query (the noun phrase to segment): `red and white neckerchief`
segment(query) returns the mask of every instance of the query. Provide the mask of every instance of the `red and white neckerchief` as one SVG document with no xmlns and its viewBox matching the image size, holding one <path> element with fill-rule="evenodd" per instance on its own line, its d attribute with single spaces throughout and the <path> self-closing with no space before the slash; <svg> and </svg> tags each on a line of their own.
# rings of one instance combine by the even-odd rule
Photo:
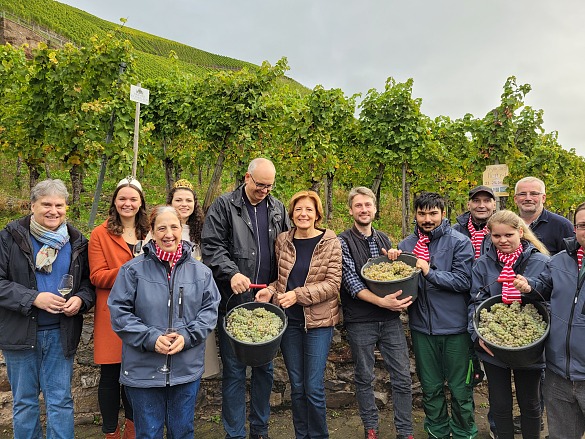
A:
<svg viewBox="0 0 585 439">
<path fill-rule="evenodd" d="M 481 249 L 481 245 L 484 239 L 488 232 L 486 225 L 480 230 L 476 230 L 473 224 L 471 215 L 470 214 L 469 219 L 467 226 L 475 252 L 475 259 L 479 258 Z"/>
<path fill-rule="evenodd" d="M 577 252 L 577 257 L 579 271 L 582 267 L 582 263 L 584 254 L 584 250 L 583 247 L 579 247 L 579 248 Z"/>
<path fill-rule="evenodd" d="M 426 261 L 430 261 L 430 256 L 428 247 L 428 243 L 430 243 L 430 240 L 428 236 L 419 231 L 418 232 L 419 238 L 413 250 L 414 255 L 418 258 Z"/>
<path fill-rule="evenodd" d="M 174 267 L 176 263 L 180 258 L 182 254 L 182 246 L 181 242 L 178 246 L 177 251 L 173 253 L 164 251 L 155 243 L 156 256 L 162 261 L 168 261 L 170 264 L 170 269 L 168 272 L 168 278 L 170 281 L 171 274 Z"/>
<path fill-rule="evenodd" d="M 513 253 L 503 253 L 496 249 L 498 260 L 502 261 L 505 264 L 497 280 L 498 282 L 502 283 L 502 303 L 510 304 L 515 301 L 521 301 L 521 293 L 512 285 L 515 278 L 515 274 L 513 270 L 513 266 L 516 262 L 522 253 L 523 249 L 521 244 Z"/>
</svg>

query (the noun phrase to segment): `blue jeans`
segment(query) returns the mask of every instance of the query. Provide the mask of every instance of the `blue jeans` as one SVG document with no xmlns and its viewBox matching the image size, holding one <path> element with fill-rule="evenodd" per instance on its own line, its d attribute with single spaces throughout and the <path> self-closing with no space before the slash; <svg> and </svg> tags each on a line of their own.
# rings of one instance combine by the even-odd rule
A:
<svg viewBox="0 0 585 439">
<path fill-rule="evenodd" d="M 545 377 L 544 389 L 543 390 L 547 412 L 548 429 L 550 439 L 581 439 L 585 431 L 585 381 L 571 381 L 547 369 Z"/>
<path fill-rule="evenodd" d="M 324 381 L 324 374 L 329 350 L 333 334 L 333 327 L 316 328 L 305 330 L 304 323 L 290 322 L 281 339 L 281 349 L 291 385 L 291 397 L 293 420 L 296 439 L 302 439 L 309 438 L 313 439 L 329 437 L 326 418 L 326 403 Z"/>
<path fill-rule="evenodd" d="M 394 413 L 394 421 L 397 433 L 406 436 L 413 434 L 412 415 L 412 381 L 410 373 L 410 363 L 407 343 L 402 324 L 399 317 L 388 321 L 347 323 L 345 325 L 354 363 L 354 379 L 356 390 L 356 395 L 361 418 L 365 429 L 378 429 L 379 424 L 378 409 L 375 403 L 374 384 L 375 375 L 374 371 L 375 359 L 374 350 L 377 346 L 382 356 L 385 367 L 389 374 L 391 382 Z"/>
<path fill-rule="evenodd" d="M 37 331 L 37 344 L 33 349 L 20 351 L 8 350 L 3 350 L 9 380 L 13 395 L 13 426 L 15 439 L 38 439 L 43 437 L 40 419 L 39 392 L 42 392 L 45 400 L 47 419 L 47 439 L 57 438 L 70 439 L 74 437 L 74 410 L 71 392 L 71 382 L 73 370 L 73 357 L 66 358 L 63 353 L 59 329 Z"/>
<path fill-rule="evenodd" d="M 223 365 L 222 388 L 222 419 L 227 439 L 246 439 L 245 425 L 246 421 L 246 374 L 247 366 L 239 361 L 235 355 L 221 321 L 217 325 L 219 339 L 220 355 Z M 268 422 L 270 414 L 270 398 L 273 381 L 273 365 L 271 361 L 266 365 L 251 368 L 252 372 L 250 383 L 250 412 L 248 418 L 251 435 L 268 435 Z"/>
<path fill-rule="evenodd" d="M 126 386 L 125 390 L 134 410 L 134 422 L 137 439 L 162 439 L 165 425 L 168 439 L 194 439 L 194 418 L 196 399 L 200 384 L 200 379 L 189 383 L 163 387 L 140 388 Z"/>
</svg>

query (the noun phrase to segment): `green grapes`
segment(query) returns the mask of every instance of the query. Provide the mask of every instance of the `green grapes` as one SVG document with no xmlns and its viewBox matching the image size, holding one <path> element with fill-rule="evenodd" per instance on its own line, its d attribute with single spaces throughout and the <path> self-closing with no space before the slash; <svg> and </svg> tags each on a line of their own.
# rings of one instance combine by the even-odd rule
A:
<svg viewBox="0 0 585 439">
<path fill-rule="evenodd" d="M 402 261 L 395 261 L 393 262 L 383 262 L 371 265 L 363 270 L 363 274 L 366 278 L 377 281 L 392 281 L 410 277 L 417 268 L 410 266 Z"/>
<path fill-rule="evenodd" d="M 283 321 L 278 315 L 264 308 L 260 307 L 253 310 L 242 308 L 238 308 L 229 313 L 226 324 L 227 331 L 237 340 L 250 343 L 262 343 L 273 339 L 281 332 L 283 325 Z"/>
<path fill-rule="evenodd" d="M 510 305 L 499 303 L 492 305 L 490 310 L 483 308 L 480 313 L 478 329 L 479 334 L 486 340 L 495 345 L 505 347 L 521 347 L 532 343 L 542 337 L 546 330 L 547 324 L 533 304 L 527 304 L 523 306 L 518 302 L 514 302 Z"/>
</svg>

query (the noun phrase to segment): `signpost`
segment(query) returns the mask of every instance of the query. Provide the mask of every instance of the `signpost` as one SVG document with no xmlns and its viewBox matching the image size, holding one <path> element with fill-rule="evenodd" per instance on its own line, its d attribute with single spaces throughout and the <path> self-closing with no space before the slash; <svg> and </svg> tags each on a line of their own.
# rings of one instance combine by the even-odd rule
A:
<svg viewBox="0 0 585 439">
<path fill-rule="evenodd" d="M 499 164 L 497 165 L 488 165 L 483 173 L 483 185 L 491 187 L 496 198 L 497 207 L 498 211 L 501 207 L 505 207 L 505 200 L 500 199 L 509 196 L 508 189 L 508 185 L 504 184 L 504 179 L 509 173 L 507 164 Z"/>
<path fill-rule="evenodd" d="M 135 86 L 131 84 L 130 95 L 130 100 L 136 102 L 135 122 L 134 131 L 134 137 L 133 148 L 134 154 L 133 158 L 132 175 L 133 178 L 136 178 L 137 164 L 138 147 L 139 131 L 140 109 L 140 104 L 149 105 L 149 90 L 142 88 L 140 82 Z"/>
</svg>

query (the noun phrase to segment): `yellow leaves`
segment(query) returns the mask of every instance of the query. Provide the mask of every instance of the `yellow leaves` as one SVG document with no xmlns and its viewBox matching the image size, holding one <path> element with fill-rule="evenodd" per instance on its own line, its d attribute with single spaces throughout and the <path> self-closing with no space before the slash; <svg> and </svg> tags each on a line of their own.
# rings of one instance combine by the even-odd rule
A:
<svg viewBox="0 0 585 439">
<path fill-rule="evenodd" d="M 54 51 L 53 51 L 49 53 L 48 57 L 50 62 L 53 64 L 57 65 L 58 63 L 57 57 L 56 59 L 57 53 Z"/>
<path fill-rule="evenodd" d="M 81 110 L 86 113 L 92 112 L 99 113 L 103 111 L 105 107 L 105 104 L 99 100 L 94 100 L 96 101 L 87 102 L 82 104 L 81 106 Z"/>
<path fill-rule="evenodd" d="M 79 155 L 73 155 L 69 157 L 68 162 L 69 164 L 74 165 L 81 165 L 82 163 L 81 159 L 80 159 Z"/>
</svg>

